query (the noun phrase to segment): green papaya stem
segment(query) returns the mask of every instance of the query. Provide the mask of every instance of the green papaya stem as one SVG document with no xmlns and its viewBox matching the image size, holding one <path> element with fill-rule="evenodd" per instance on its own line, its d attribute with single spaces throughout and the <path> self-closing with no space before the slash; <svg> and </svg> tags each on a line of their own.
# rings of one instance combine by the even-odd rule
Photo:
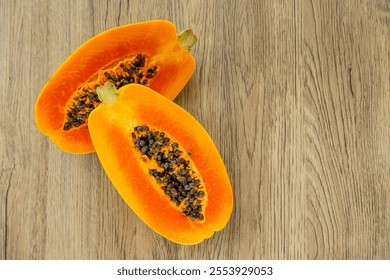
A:
<svg viewBox="0 0 390 280">
<path fill-rule="evenodd" d="M 110 82 L 106 82 L 104 85 L 97 87 L 96 91 L 98 96 L 99 100 L 107 104 L 111 104 L 115 102 L 116 99 L 119 94 L 114 84 Z"/>
<path fill-rule="evenodd" d="M 178 36 L 180 45 L 185 48 L 188 49 L 190 49 L 198 40 L 191 29 L 189 29 L 182 31 Z"/>
</svg>

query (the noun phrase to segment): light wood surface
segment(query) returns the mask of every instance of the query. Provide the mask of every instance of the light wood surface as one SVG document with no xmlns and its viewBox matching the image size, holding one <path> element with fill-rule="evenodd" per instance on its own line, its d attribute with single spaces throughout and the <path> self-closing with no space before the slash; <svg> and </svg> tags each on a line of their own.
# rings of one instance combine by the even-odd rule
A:
<svg viewBox="0 0 390 280">
<path fill-rule="evenodd" d="M 190 1 L 98 1 L 0 0 L 0 156 L 0 259 L 390 259 L 390 41 L 390 1 L 359 0 L 235 1 L 206 0 Z M 58 67 L 79 45 L 94 35 L 111 27 L 151 19 L 167 19 L 173 21 L 179 30 L 191 27 L 200 39 L 192 51 L 198 64 L 191 80 L 175 101 L 195 116 L 206 128 L 218 147 L 224 160 L 234 189 L 235 203 L 231 219 L 227 227 L 212 238 L 196 246 L 181 246 L 166 240 L 152 231 L 127 207 L 106 176 L 95 154 L 71 155 L 62 152 L 37 130 L 34 119 L 34 105 L 40 90 Z"/>
</svg>

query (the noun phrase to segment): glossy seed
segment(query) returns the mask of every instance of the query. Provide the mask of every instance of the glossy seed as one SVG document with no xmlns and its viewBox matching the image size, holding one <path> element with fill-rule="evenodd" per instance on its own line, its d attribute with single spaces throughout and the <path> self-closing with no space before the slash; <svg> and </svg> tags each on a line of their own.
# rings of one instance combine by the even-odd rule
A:
<svg viewBox="0 0 390 280">
<path fill-rule="evenodd" d="M 69 130 L 71 127 L 70 123 L 68 122 L 67 121 L 64 125 L 63 129 L 65 130 Z"/>
<path fill-rule="evenodd" d="M 177 149 L 179 146 L 180 145 L 176 142 L 173 142 L 172 144 L 172 148 Z"/>
</svg>

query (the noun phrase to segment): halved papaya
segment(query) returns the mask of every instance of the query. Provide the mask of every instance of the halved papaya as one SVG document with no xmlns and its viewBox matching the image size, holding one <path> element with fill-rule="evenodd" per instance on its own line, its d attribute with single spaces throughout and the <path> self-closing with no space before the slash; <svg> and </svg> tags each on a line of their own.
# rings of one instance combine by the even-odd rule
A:
<svg viewBox="0 0 390 280">
<path fill-rule="evenodd" d="M 89 115 L 100 103 L 96 93 L 96 87 L 110 80 L 118 88 L 124 85 L 134 83 L 142 84 L 151 88 L 170 99 L 174 99 L 190 79 L 195 67 L 195 60 L 189 52 L 189 49 L 197 40 L 191 30 L 187 30 L 177 35 L 175 26 L 171 22 L 160 20 L 151 21 L 117 27 L 99 34 L 82 45 L 72 54 L 54 74 L 44 87 L 38 98 L 35 109 L 35 117 L 38 128 L 43 134 L 48 136 L 61 149 L 67 152 L 80 154 L 93 152 L 94 148 L 90 139 L 87 123 Z"/>
<path fill-rule="evenodd" d="M 149 88 L 135 84 L 123 86 L 118 92 L 112 84 L 108 83 L 98 89 L 99 98 L 104 102 L 91 113 L 88 122 L 91 138 L 101 163 L 111 181 L 124 200 L 141 219 L 152 229 L 169 240 L 181 244 L 196 244 L 209 237 L 226 226 L 231 215 L 233 204 L 233 197 L 231 185 L 223 162 L 217 149 L 209 135 L 198 121 L 178 105 Z"/>
</svg>

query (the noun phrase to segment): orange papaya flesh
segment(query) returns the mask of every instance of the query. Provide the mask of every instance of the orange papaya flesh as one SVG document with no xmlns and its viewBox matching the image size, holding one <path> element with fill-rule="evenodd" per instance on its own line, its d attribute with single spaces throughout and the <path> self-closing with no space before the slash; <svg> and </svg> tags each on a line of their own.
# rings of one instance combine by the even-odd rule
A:
<svg viewBox="0 0 390 280">
<path fill-rule="evenodd" d="M 98 156 L 108 176 L 120 195 L 138 216 L 152 229 L 169 240 L 181 244 L 197 244 L 225 227 L 231 215 L 233 204 L 232 188 L 223 162 L 216 147 L 208 134 L 198 121 L 176 104 L 147 87 L 132 84 L 122 87 L 114 98 L 103 98 L 104 102 L 89 115 L 88 123 L 91 137 Z M 104 86 L 98 93 L 108 88 Z"/>
<path fill-rule="evenodd" d="M 96 93 L 96 88 L 108 81 L 114 83 L 117 88 L 132 83 L 137 83 L 152 88 L 170 99 L 174 99 L 186 84 L 192 75 L 195 67 L 195 61 L 188 49 L 197 41 L 191 30 L 187 30 L 177 35 L 175 25 L 168 21 L 156 20 L 117 27 L 99 34 L 86 42 L 75 51 L 61 66 L 43 88 L 37 100 L 35 108 L 35 118 L 38 129 L 45 135 L 50 137 L 51 141 L 57 144 L 60 149 L 67 152 L 79 154 L 94 152 L 87 125 L 89 115 L 100 103 Z"/>
</svg>

